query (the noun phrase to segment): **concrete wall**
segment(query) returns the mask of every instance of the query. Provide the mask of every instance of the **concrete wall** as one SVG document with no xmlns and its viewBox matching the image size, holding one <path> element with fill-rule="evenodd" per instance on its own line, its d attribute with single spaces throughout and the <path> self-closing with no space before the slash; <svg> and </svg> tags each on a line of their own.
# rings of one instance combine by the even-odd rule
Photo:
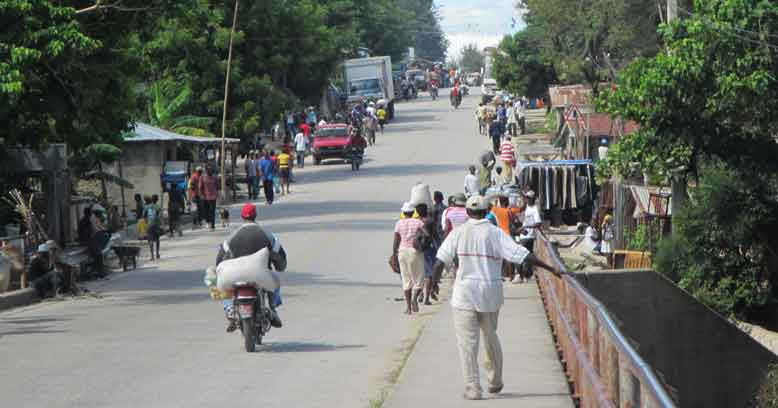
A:
<svg viewBox="0 0 778 408">
<path fill-rule="evenodd" d="M 697 301 L 664 277 L 652 271 L 619 271 L 579 275 L 578 279 L 608 310 L 621 327 L 623 333 L 632 341 L 640 355 L 650 364 L 665 383 L 670 385 L 671 393 L 677 396 L 679 407 L 690 408 L 726 407 L 731 408 L 745 407 L 763 380 L 768 365 L 778 360 L 776 356 L 726 320 Z"/>
<path fill-rule="evenodd" d="M 132 211 L 135 207 L 134 196 L 137 192 L 140 196 L 157 194 L 162 198 L 162 188 L 160 184 L 160 177 L 168 150 L 172 149 L 175 156 L 175 149 L 173 143 L 157 142 L 136 142 L 132 143 L 126 143 L 122 146 L 121 167 L 122 177 L 134 185 L 134 189 L 124 189 L 124 196 L 128 219 L 135 219 Z M 121 212 L 121 190 L 119 186 L 109 185 L 109 195 L 112 203 L 119 206 Z M 114 174 L 119 175 L 119 168 L 117 163 L 110 171 Z"/>
</svg>

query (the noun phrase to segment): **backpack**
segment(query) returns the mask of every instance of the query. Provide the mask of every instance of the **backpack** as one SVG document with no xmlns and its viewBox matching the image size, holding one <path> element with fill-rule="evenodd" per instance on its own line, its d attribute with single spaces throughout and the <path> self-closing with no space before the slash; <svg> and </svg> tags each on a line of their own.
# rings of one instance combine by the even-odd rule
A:
<svg viewBox="0 0 778 408">
<path fill-rule="evenodd" d="M 433 243 L 433 237 L 429 232 L 427 228 L 432 225 L 425 222 L 424 227 L 420 228 L 418 231 L 413 244 L 415 250 L 423 252 L 431 248 Z"/>
</svg>

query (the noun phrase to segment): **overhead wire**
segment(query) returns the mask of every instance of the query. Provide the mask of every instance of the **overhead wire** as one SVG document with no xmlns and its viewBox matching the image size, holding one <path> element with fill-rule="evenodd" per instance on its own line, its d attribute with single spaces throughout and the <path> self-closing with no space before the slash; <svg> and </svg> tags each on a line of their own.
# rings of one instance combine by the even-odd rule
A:
<svg viewBox="0 0 778 408">
<path fill-rule="evenodd" d="M 761 36 L 764 34 L 734 27 L 723 27 L 715 22 L 697 13 L 693 13 L 680 7 L 678 9 L 689 16 L 698 18 L 705 23 L 709 25 L 709 27 L 714 28 L 717 32 L 722 33 L 747 42 L 751 43 L 751 44 L 764 46 L 773 50 L 778 51 L 778 44 L 768 42 L 761 40 L 748 37 L 737 33 L 738 32 L 749 33 L 753 35 Z M 777 36 L 766 33 L 768 37 L 778 38 Z"/>
</svg>

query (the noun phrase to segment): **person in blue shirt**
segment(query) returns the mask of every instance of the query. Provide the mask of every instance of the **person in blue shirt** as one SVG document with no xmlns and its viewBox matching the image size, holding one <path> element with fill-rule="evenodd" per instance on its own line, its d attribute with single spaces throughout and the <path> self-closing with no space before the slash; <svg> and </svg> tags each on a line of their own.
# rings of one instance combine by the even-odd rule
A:
<svg viewBox="0 0 778 408">
<path fill-rule="evenodd" d="M 266 151 L 260 163 L 261 178 L 267 204 L 272 205 L 274 198 L 274 190 L 273 181 L 275 174 L 275 163 L 271 160 L 269 151 Z"/>
</svg>

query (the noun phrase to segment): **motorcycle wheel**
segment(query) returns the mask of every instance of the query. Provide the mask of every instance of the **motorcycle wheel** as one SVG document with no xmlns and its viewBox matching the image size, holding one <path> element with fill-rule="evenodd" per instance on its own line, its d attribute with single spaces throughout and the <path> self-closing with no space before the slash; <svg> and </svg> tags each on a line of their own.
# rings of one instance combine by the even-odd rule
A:
<svg viewBox="0 0 778 408">
<path fill-rule="evenodd" d="M 242 329 L 244 337 L 244 343 L 246 352 L 255 352 L 256 348 L 257 340 L 257 334 L 256 323 L 254 319 L 250 318 L 242 319 Z"/>
</svg>

